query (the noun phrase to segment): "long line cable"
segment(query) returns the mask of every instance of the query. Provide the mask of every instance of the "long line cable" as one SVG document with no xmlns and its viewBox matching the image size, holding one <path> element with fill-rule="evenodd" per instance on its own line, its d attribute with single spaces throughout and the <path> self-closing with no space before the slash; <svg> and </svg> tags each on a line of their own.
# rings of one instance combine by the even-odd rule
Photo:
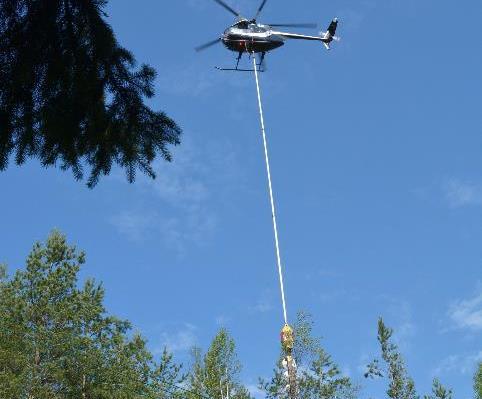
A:
<svg viewBox="0 0 482 399">
<path fill-rule="evenodd" d="M 257 94 L 261 126 L 264 148 L 265 159 L 269 191 L 271 206 L 273 226 L 277 261 L 282 303 L 284 320 L 288 325 L 283 277 L 278 235 L 278 230 L 277 226 L 274 200 L 272 186 L 270 167 L 267 144 L 264 121 L 263 110 L 262 106 L 256 58 L 253 53 L 253 64 L 257 90 Z"/>
</svg>

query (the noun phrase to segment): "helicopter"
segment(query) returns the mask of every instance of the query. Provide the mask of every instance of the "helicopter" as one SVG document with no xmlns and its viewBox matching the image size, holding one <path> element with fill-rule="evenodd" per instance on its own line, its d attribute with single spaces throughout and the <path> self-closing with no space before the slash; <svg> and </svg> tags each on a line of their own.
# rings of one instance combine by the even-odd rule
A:
<svg viewBox="0 0 482 399">
<path fill-rule="evenodd" d="M 264 61 L 266 53 L 283 46 L 287 39 L 296 39 L 316 41 L 321 42 L 328 51 L 332 41 L 340 41 L 339 37 L 335 36 L 338 23 L 338 19 L 334 18 L 328 27 L 326 32 L 320 32 L 320 36 L 313 36 L 279 31 L 272 28 L 284 28 L 288 27 L 307 28 L 315 28 L 317 24 L 306 23 L 296 24 L 263 24 L 256 22 L 268 0 L 262 0 L 254 17 L 251 19 L 244 18 L 241 14 L 222 0 L 213 0 L 232 14 L 236 16 L 237 21 L 225 30 L 221 37 L 199 46 L 194 49 L 198 52 L 204 50 L 221 42 L 227 49 L 238 53 L 235 68 L 225 68 L 215 67 L 219 70 L 230 71 L 255 71 L 251 69 L 239 69 L 239 63 L 244 53 L 250 55 L 260 54 L 258 66 L 260 72 L 264 72 L 266 69 Z"/>
</svg>

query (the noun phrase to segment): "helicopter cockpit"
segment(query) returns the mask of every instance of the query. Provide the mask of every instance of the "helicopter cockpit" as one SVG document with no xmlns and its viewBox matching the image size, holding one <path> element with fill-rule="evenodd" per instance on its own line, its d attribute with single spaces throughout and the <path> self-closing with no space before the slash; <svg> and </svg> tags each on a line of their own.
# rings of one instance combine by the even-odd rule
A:
<svg viewBox="0 0 482 399">
<path fill-rule="evenodd" d="M 252 33 L 261 33 L 266 32 L 267 29 L 265 25 L 260 25 L 255 22 L 257 21 L 243 19 L 230 26 L 230 28 L 235 28 L 243 30 L 246 30 Z"/>
<path fill-rule="evenodd" d="M 254 33 L 263 33 L 267 31 L 267 30 L 266 26 L 253 23 L 254 24 L 250 24 L 248 27 L 249 30 Z"/>
<path fill-rule="evenodd" d="M 230 28 L 247 29 L 250 24 L 250 21 L 248 20 L 243 19 L 238 21 L 232 25 L 231 24 Z"/>
</svg>

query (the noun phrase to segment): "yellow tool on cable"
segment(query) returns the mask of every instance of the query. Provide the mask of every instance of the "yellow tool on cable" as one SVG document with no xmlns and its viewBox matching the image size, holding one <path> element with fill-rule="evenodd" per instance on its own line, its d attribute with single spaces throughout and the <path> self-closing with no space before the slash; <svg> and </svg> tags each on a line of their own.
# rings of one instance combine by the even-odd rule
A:
<svg viewBox="0 0 482 399">
<path fill-rule="evenodd" d="M 294 336 L 293 329 L 287 324 L 285 324 L 281 331 L 280 338 L 281 336 L 281 344 L 285 354 L 291 355 L 291 352 L 293 348 L 294 344 Z"/>
<path fill-rule="evenodd" d="M 285 324 L 282 329 L 280 335 L 281 340 L 281 344 L 284 355 L 282 362 L 282 365 L 285 370 L 284 375 L 288 382 L 286 389 L 289 395 L 290 399 L 295 399 L 297 395 L 296 363 L 293 357 L 292 353 L 294 346 L 294 332 L 292 328 L 287 324 Z"/>
</svg>

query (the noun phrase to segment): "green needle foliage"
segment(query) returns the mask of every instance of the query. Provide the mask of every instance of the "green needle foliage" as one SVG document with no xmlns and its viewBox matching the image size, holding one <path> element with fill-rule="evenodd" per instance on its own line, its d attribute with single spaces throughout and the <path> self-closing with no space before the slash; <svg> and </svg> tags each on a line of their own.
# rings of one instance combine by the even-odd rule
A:
<svg viewBox="0 0 482 399">
<path fill-rule="evenodd" d="M 474 377 L 474 382 L 475 398 L 478 399 L 482 399 L 482 362 L 480 363 L 479 364 L 478 369 Z"/>
<path fill-rule="evenodd" d="M 142 399 L 165 398 L 180 395 L 175 385 L 183 381 L 180 366 L 174 363 L 171 355 L 165 351 L 159 362 L 154 361 L 142 336 L 131 332 L 130 323 L 108 315 L 103 305 L 104 293 L 103 287 L 88 279 L 81 289 L 77 287 L 77 275 L 85 259 L 84 254 L 67 244 L 64 236 L 54 231 L 44 245 L 37 243 L 28 257 L 25 270 L 20 270 L 10 279 L 0 272 L 0 398 L 5 399 Z M 167 394 L 166 390 L 174 391 L 174 395 Z"/>
<path fill-rule="evenodd" d="M 380 367 L 380 361 L 376 359 L 368 365 L 368 369 L 364 376 L 367 378 L 382 377 L 387 376 L 389 380 L 389 386 L 387 392 L 388 397 L 394 399 L 418 399 L 415 389 L 415 385 L 413 380 L 408 374 L 405 364 L 396 344 L 391 341 L 393 330 L 387 327 L 381 318 L 378 320 L 378 340 L 381 346 L 382 358 L 386 365 L 384 371 Z"/>
<path fill-rule="evenodd" d="M 221 329 L 214 338 L 207 352 L 204 356 L 199 348 L 193 348 L 192 352 L 193 358 L 193 364 L 188 379 L 189 392 L 185 395 L 188 399 L 251 399 L 250 395 L 248 391 L 239 381 L 239 374 L 241 370 L 241 364 L 237 358 L 235 344 L 234 340 L 225 329 Z"/>
<path fill-rule="evenodd" d="M 143 102 L 154 95 L 153 86 L 155 71 L 145 64 L 136 70 L 134 56 L 118 44 L 113 31 L 104 19 L 107 0 L 1 0 L 0 8 L 0 170 L 6 169 L 11 155 L 15 155 L 15 162 L 20 165 L 30 157 L 37 157 L 44 166 L 59 165 L 63 170 L 71 169 L 76 179 L 83 178 L 83 166 L 91 168 L 87 186 L 92 187 L 98 182 L 100 176 L 109 174 L 114 163 L 125 169 L 129 182 L 133 181 L 138 170 L 154 178 L 155 174 L 151 165 L 157 154 L 169 161 L 171 157 L 167 146 L 179 144 L 180 130 L 176 123 L 162 112 L 153 111 Z"/>
<path fill-rule="evenodd" d="M 313 323 L 310 315 L 300 311 L 297 316 L 297 320 L 293 327 L 295 338 L 293 355 L 298 367 L 298 376 L 297 383 L 299 399 L 352 399 L 356 397 L 358 389 L 347 377 L 342 375 L 338 367 L 322 347 L 319 339 L 313 335 Z M 284 370 L 281 363 L 283 354 L 280 358 L 274 370 L 274 376 L 268 381 L 261 379 L 259 387 L 265 392 L 267 399 L 288 399 L 289 397 L 286 387 L 288 381 L 283 374 Z"/>
<path fill-rule="evenodd" d="M 367 367 L 366 378 L 387 377 L 389 382 L 387 393 L 388 397 L 392 399 L 420 399 L 416 391 L 414 381 L 409 375 L 403 358 L 397 346 L 392 340 L 393 330 L 385 325 L 381 317 L 378 321 L 378 339 L 381 349 L 381 356 L 385 367 L 380 366 L 380 359 L 373 360 Z M 425 395 L 423 399 L 452 399 L 452 391 L 444 387 L 437 378 L 433 380 L 432 395 Z"/>
<path fill-rule="evenodd" d="M 433 382 L 432 390 L 432 394 L 430 395 L 426 395 L 425 394 L 424 399 L 452 399 L 453 395 L 452 390 L 445 388 L 436 377 Z"/>
</svg>

